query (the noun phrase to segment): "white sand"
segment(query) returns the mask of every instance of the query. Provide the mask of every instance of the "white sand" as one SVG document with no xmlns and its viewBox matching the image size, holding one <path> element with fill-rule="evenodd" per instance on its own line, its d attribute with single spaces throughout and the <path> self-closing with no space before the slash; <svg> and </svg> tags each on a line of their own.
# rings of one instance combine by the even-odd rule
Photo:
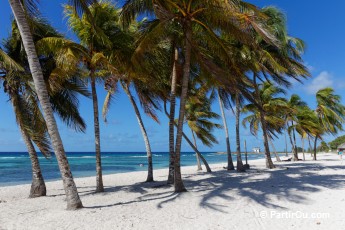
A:
<svg viewBox="0 0 345 230">
<path fill-rule="evenodd" d="M 77 211 L 66 211 L 64 192 L 60 181 L 47 183 L 48 197 L 28 199 L 30 185 L 0 187 L 0 229 L 153 229 L 281 229 L 285 230 L 290 229 L 345 229 L 345 161 L 342 165 L 336 154 L 322 154 L 317 162 L 312 162 L 308 153 L 307 162 L 287 162 L 276 164 L 278 168 L 274 170 L 265 170 L 263 160 L 250 161 L 252 168 L 245 173 L 227 172 L 222 169 L 222 165 L 212 165 L 213 173 L 195 172 L 196 167 L 184 167 L 182 171 L 186 186 L 189 192 L 181 194 L 174 194 L 172 187 L 164 186 L 167 175 L 167 170 L 157 170 L 153 173 L 157 182 L 151 183 L 142 183 L 146 178 L 146 172 L 137 172 L 104 176 L 104 183 L 106 187 L 106 192 L 101 194 L 94 194 L 95 178 L 79 178 L 75 180 L 77 184 L 85 208 Z M 311 218 L 311 215 L 322 215 L 326 213 L 324 217 Z"/>
</svg>

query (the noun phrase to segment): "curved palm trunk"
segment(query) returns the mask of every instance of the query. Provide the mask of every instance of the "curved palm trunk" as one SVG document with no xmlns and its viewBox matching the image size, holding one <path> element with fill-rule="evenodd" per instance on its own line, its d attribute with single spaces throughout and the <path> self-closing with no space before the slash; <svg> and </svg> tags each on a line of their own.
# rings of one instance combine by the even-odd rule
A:
<svg viewBox="0 0 345 230">
<path fill-rule="evenodd" d="M 294 161 L 298 161 L 299 160 L 298 155 L 298 151 L 296 142 L 295 129 L 293 126 L 294 124 L 292 120 L 293 135 L 294 145 Z"/>
<path fill-rule="evenodd" d="M 285 142 L 285 154 L 287 158 L 288 156 L 287 144 L 286 135 L 286 131 L 284 132 Z"/>
<path fill-rule="evenodd" d="M 197 167 L 197 170 L 199 171 L 203 170 L 202 169 L 200 161 L 199 156 L 196 152 Z M 191 130 L 194 143 L 194 145 L 196 149 L 198 148 L 197 145 L 195 135 L 193 130 Z"/>
<path fill-rule="evenodd" d="M 309 151 L 310 149 L 311 158 L 313 156 L 312 149 L 311 141 L 310 140 L 310 136 L 308 135 Z"/>
<path fill-rule="evenodd" d="M 175 113 L 176 95 L 176 82 L 177 80 L 176 67 L 178 59 L 178 51 L 176 47 L 174 50 L 174 60 L 172 73 L 171 86 L 170 100 L 169 131 L 169 170 L 167 183 L 169 184 L 173 184 L 174 182 L 174 159 L 175 155 L 174 136 Z"/>
<path fill-rule="evenodd" d="M 32 168 L 32 181 L 29 198 L 32 198 L 44 196 L 46 196 L 46 187 L 43 176 L 42 175 L 40 166 L 36 151 L 29 137 L 25 131 L 20 127 L 23 139 L 27 148 L 31 162 Z"/>
<path fill-rule="evenodd" d="M 261 121 L 263 134 L 264 138 L 265 155 L 266 157 L 266 167 L 270 169 L 276 168 L 275 167 L 271 158 L 268 142 L 267 131 L 267 127 L 266 122 L 264 118 L 264 116 L 265 116 L 263 111 L 261 111 L 260 114 Z"/>
<path fill-rule="evenodd" d="M 144 141 L 147 154 L 148 166 L 148 173 L 147 177 L 146 182 L 152 182 L 154 181 L 153 176 L 153 171 L 152 154 L 149 139 L 143 122 L 141 117 L 140 112 L 136 103 L 133 97 L 127 84 L 123 83 L 122 82 L 122 86 L 130 101 L 135 111 L 136 117 L 141 130 Z"/>
<path fill-rule="evenodd" d="M 295 150 L 294 149 L 294 145 L 292 137 L 290 133 L 288 133 L 291 146 L 292 149 L 291 150 L 294 155 Z"/>
<path fill-rule="evenodd" d="M 96 192 L 104 192 L 103 180 L 102 175 L 101 155 L 100 140 L 100 131 L 99 120 L 98 101 L 96 88 L 96 84 L 93 70 L 91 70 L 91 84 L 92 92 L 94 120 L 94 128 L 95 142 L 96 162 Z"/>
<path fill-rule="evenodd" d="M 240 123 L 240 107 L 239 98 L 237 94 L 236 97 L 236 141 L 237 159 L 237 171 L 240 172 L 244 172 L 245 170 L 245 168 L 243 164 L 241 156 L 240 143 L 240 133 L 239 129 Z"/>
<path fill-rule="evenodd" d="M 233 160 L 232 160 L 230 144 L 229 136 L 228 132 L 228 128 L 224 111 L 224 108 L 223 103 L 220 97 L 219 92 L 218 94 L 218 98 L 220 106 L 221 113 L 223 122 L 226 139 L 227 157 L 227 170 L 234 170 Z"/>
<path fill-rule="evenodd" d="M 185 47 L 184 51 L 185 59 L 183 70 L 182 89 L 181 88 L 180 105 L 178 123 L 176 138 L 175 154 L 174 165 L 174 182 L 175 192 L 182 192 L 187 191 L 183 183 L 181 173 L 180 160 L 181 146 L 182 140 L 183 124 L 185 113 L 185 109 L 186 101 L 188 93 L 188 87 L 190 74 L 191 54 L 192 48 L 191 44 L 192 34 L 191 21 L 187 19 L 185 26 Z"/>
<path fill-rule="evenodd" d="M 315 160 L 316 162 L 317 158 L 316 156 L 317 150 L 317 141 L 318 137 L 315 137 L 314 146 L 314 153 L 313 160 Z"/>
<path fill-rule="evenodd" d="M 29 198 L 32 198 L 44 196 L 46 196 L 46 187 L 43 176 L 42 175 L 40 166 L 36 151 L 28 134 L 24 131 L 23 126 L 21 123 L 21 119 L 18 119 L 19 128 L 23 139 L 28 151 L 32 167 L 32 181 Z M 16 93 L 11 94 L 11 99 L 12 105 L 14 109 L 15 114 L 17 117 L 21 116 L 21 112 L 19 108 L 17 107 L 19 106 L 18 97 Z"/>
<path fill-rule="evenodd" d="M 302 145 L 303 157 L 303 161 L 305 161 L 305 156 L 304 143 L 304 139 L 305 138 L 301 137 L 302 141 Z"/>
<path fill-rule="evenodd" d="M 270 169 L 275 168 L 275 167 L 272 161 L 271 157 L 268 143 L 267 126 L 265 118 L 265 112 L 260 107 L 259 112 L 260 116 L 260 120 L 262 128 L 264 139 L 264 143 L 266 162 L 266 167 Z M 254 84 L 255 92 L 256 96 L 259 101 L 260 106 L 262 107 L 262 103 L 258 88 L 258 86 L 256 83 L 256 75 L 254 72 Z"/>
<path fill-rule="evenodd" d="M 36 91 L 37 95 L 39 99 L 46 123 L 58 163 L 63 182 L 67 203 L 67 209 L 78 209 L 83 207 L 82 203 L 78 194 L 77 189 L 69 165 L 60 135 L 58 130 L 49 99 L 40 64 L 37 55 L 30 28 L 25 15 L 23 6 L 20 0 L 9 0 L 12 10 L 19 28 L 23 43 L 27 56 Z"/>
<path fill-rule="evenodd" d="M 203 156 L 193 144 L 189 139 L 185 133 L 183 131 L 182 134 L 183 137 L 191 147 L 194 150 L 198 156 L 202 161 L 206 168 L 207 172 L 212 172 L 206 160 Z M 167 117 L 171 117 L 170 116 L 167 111 L 166 107 L 166 103 L 164 103 L 164 107 L 165 113 Z M 175 125 L 177 128 L 177 125 L 175 121 Z"/>
<path fill-rule="evenodd" d="M 276 151 L 275 147 L 271 138 L 269 136 L 268 138 L 269 140 L 272 148 L 275 155 L 276 159 L 277 162 L 281 162 L 281 160 L 279 156 Z"/>
</svg>

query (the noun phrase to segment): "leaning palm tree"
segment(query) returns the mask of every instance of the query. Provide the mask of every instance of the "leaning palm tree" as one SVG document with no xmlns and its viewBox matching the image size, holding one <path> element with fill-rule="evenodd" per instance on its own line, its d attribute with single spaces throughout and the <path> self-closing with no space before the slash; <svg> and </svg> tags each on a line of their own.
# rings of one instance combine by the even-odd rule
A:
<svg viewBox="0 0 345 230">
<path fill-rule="evenodd" d="M 3 77 L 5 94 L 7 93 L 12 103 L 16 117 L 17 122 L 23 138 L 28 150 L 32 165 L 33 179 L 29 197 L 45 196 L 46 190 L 44 181 L 35 149 L 33 143 L 38 147 L 44 156 L 50 157 L 50 143 L 44 119 L 39 107 L 36 93 L 32 87 L 32 78 L 26 58 L 25 52 L 23 50 L 21 38 L 18 29 L 17 25 L 14 21 L 12 24 L 12 32 L 10 37 L 3 42 L 8 55 L 0 49 L 0 66 L 4 71 Z M 67 125 L 80 131 L 84 131 L 86 126 L 78 111 L 78 102 L 76 93 L 88 96 L 87 90 L 74 79 L 70 76 L 71 74 L 58 69 L 51 53 L 48 57 L 40 53 L 40 61 L 43 68 L 50 100 L 54 111 Z M 37 18 L 30 23 L 34 32 L 34 42 L 45 36 L 61 36 L 44 20 Z"/>
<path fill-rule="evenodd" d="M 192 82 L 194 87 L 190 90 L 190 94 L 187 100 L 186 106 L 186 110 L 185 119 L 187 124 L 191 131 L 194 142 L 194 146 L 197 148 L 196 136 L 204 145 L 211 147 L 214 143 L 218 143 L 218 142 L 212 132 L 215 128 L 221 128 L 221 125 L 213 122 L 209 119 L 219 119 L 219 115 L 211 111 L 211 107 L 212 101 L 214 97 L 214 93 L 211 93 L 211 95 L 207 96 L 207 89 L 206 85 L 198 87 L 195 81 Z M 196 153 L 197 162 L 198 170 L 202 170 L 200 160 L 199 154 Z"/>
<path fill-rule="evenodd" d="M 325 133 L 331 134 L 335 134 L 339 131 L 343 130 L 342 126 L 345 121 L 345 106 L 341 102 L 341 98 L 339 95 L 335 94 L 333 88 L 324 88 L 316 92 L 316 96 L 317 106 L 315 110 L 317 116 L 320 124 Z M 317 141 L 319 138 L 319 136 L 315 134 L 314 147 L 314 160 L 316 160 L 316 151 Z"/>
<path fill-rule="evenodd" d="M 249 123 L 250 130 L 252 134 L 256 136 L 260 126 L 263 134 L 265 149 L 268 149 L 269 153 L 269 139 L 276 135 L 276 133 L 281 133 L 285 123 L 285 121 L 282 116 L 282 115 L 287 108 L 285 98 L 278 96 L 286 91 L 279 88 L 268 82 L 263 82 L 265 83 L 259 85 L 256 90 L 257 99 L 257 103 L 250 103 L 244 106 L 242 110 L 243 113 L 252 113 L 244 118 L 242 123 L 246 128 L 246 124 Z M 266 150 L 266 168 L 275 168 L 272 161 Z M 277 161 L 279 157 L 276 155 Z"/>
<path fill-rule="evenodd" d="M 286 125 L 289 132 L 288 132 L 290 140 L 294 154 L 294 160 L 298 161 L 298 157 L 296 139 L 296 133 L 295 135 L 296 130 L 295 125 L 294 123 L 298 122 L 296 116 L 298 112 L 306 106 L 306 103 L 303 101 L 301 99 L 298 95 L 294 94 L 292 94 L 290 98 L 287 102 L 287 106 L 290 108 L 288 109 L 285 117 L 286 119 Z M 291 134 L 292 132 L 293 136 L 291 138 Z"/>
<path fill-rule="evenodd" d="M 9 0 L 10 5 L 19 29 L 27 56 L 35 87 L 44 116 L 49 134 L 52 141 L 53 148 L 56 155 L 64 186 L 64 188 L 67 200 L 67 209 L 78 209 L 83 207 L 83 206 L 77 191 L 65 152 L 61 138 L 56 123 L 56 121 L 53 115 L 53 110 L 50 104 L 47 90 L 45 84 L 41 67 L 38 58 L 28 20 L 30 12 L 32 16 L 38 12 L 31 11 L 37 8 L 33 7 L 35 2 L 32 0 L 23 1 L 19 0 Z M 85 7 L 92 0 L 73 0 L 72 2 L 76 3 L 75 6 L 80 6 L 85 9 Z"/>
</svg>

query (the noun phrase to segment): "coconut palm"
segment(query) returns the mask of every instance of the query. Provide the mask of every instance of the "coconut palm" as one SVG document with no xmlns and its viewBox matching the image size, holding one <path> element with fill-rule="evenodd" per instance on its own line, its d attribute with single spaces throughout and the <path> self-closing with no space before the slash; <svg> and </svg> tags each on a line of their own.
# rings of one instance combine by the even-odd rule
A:
<svg viewBox="0 0 345 230">
<path fill-rule="evenodd" d="M 0 65 L 4 72 L 2 77 L 4 81 L 4 90 L 8 95 L 12 103 L 16 117 L 17 122 L 23 138 L 28 150 L 32 165 L 33 179 L 30 192 L 30 197 L 46 196 L 46 189 L 35 148 L 33 144 L 34 142 L 44 156 L 50 157 L 50 143 L 44 119 L 39 108 L 37 96 L 32 87 L 32 79 L 28 64 L 26 60 L 26 55 L 23 51 L 22 43 L 17 24 L 13 21 L 11 35 L 4 43 L 5 50 L 7 51 L 8 55 L 0 49 Z M 80 93 L 87 96 L 88 92 L 79 84 L 70 78 L 70 73 L 64 73 L 59 76 L 62 70 L 57 69 L 52 54 L 50 56 L 40 55 L 40 62 L 43 69 L 51 104 L 54 110 L 67 125 L 81 131 L 85 130 L 86 126 L 77 109 L 78 103 L 75 93 Z M 31 25 L 34 33 L 34 42 L 45 36 L 61 36 L 44 20 L 38 18 L 31 21 Z"/>
<path fill-rule="evenodd" d="M 340 96 L 336 94 L 333 89 L 328 87 L 320 90 L 316 92 L 316 98 L 317 106 L 315 110 L 317 116 L 320 124 L 325 133 L 332 134 L 337 134 L 337 132 L 343 130 L 342 126 L 345 120 L 345 106 L 342 105 Z M 316 151 L 317 141 L 320 136 L 315 134 L 314 147 L 314 160 L 316 160 Z"/>
<path fill-rule="evenodd" d="M 210 147 L 213 146 L 213 143 L 218 143 L 218 142 L 212 132 L 215 128 L 221 128 L 221 125 L 213 122 L 209 119 L 219 119 L 219 115 L 211 111 L 211 107 L 212 101 L 214 97 L 214 93 L 211 93 L 211 95 L 207 96 L 207 85 L 198 86 L 195 78 L 192 83 L 193 87 L 190 91 L 186 104 L 186 108 L 185 119 L 191 131 L 194 142 L 194 145 L 197 149 L 196 137 L 205 145 Z M 202 170 L 200 162 L 199 156 L 197 153 L 196 155 L 198 166 L 198 170 Z"/>
<path fill-rule="evenodd" d="M 285 115 L 287 128 L 290 132 L 288 132 L 290 140 L 294 154 L 294 160 L 298 161 L 298 157 L 296 140 L 296 136 L 295 132 L 296 128 L 295 129 L 294 123 L 297 123 L 297 113 L 306 106 L 306 103 L 303 101 L 301 99 L 298 95 L 294 94 L 292 94 L 290 98 L 287 102 L 287 106 L 290 108 L 286 112 L 286 117 Z M 293 137 L 291 137 L 291 132 L 293 135 Z"/>
<path fill-rule="evenodd" d="M 268 82 L 263 82 L 265 83 L 259 85 L 255 91 L 257 96 L 256 97 L 257 103 L 250 103 L 244 106 L 242 110 L 243 113 L 252 113 L 243 119 L 242 123 L 246 128 L 246 124 L 249 123 L 250 130 L 252 134 L 256 136 L 260 126 L 263 134 L 265 149 L 268 149 L 269 153 L 269 139 L 276 135 L 276 133 L 281 133 L 285 123 L 285 121 L 282 116 L 283 112 L 288 109 L 285 98 L 278 96 L 286 91 L 282 90 L 284 89 L 279 88 Z M 272 161 L 266 150 L 266 168 L 275 168 Z"/>
<path fill-rule="evenodd" d="M 64 188 L 67 200 L 67 209 L 78 209 L 83 207 L 83 206 L 77 191 L 65 152 L 61 138 L 59 133 L 50 103 L 44 80 L 42 70 L 38 58 L 29 24 L 27 15 L 33 15 L 38 13 L 34 12 L 36 8 L 33 0 L 24 1 L 16 0 L 9 0 L 10 5 L 19 29 L 27 56 L 31 72 L 34 80 L 34 84 L 45 119 L 50 138 L 51 138 L 54 151 L 56 155 L 64 186 Z M 72 0 L 79 9 L 85 9 L 85 6 L 92 0 Z"/>
<path fill-rule="evenodd" d="M 61 38 L 53 38 L 53 37 L 42 39 L 40 42 L 41 49 L 58 52 L 59 54 L 57 61 L 61 68 L 73 70 L 78 67 L 81 58 L 83 64 L 88 71 L 87 75 L 90 79 L 93 105 L 95 141 L 96 163 L 96 192 L 104 192 L 102 173 L 100 136 L 98 98 L 96 88 L 96 79 L 103 79 L 117 72 L 110 61 L 111 57 L 110 50 L 118 50 L 112 45 L 120 41 L 125 38 L 117 25 L 118 17 L 118 10 L 109 3 L 91 5 L 88 10 L 89 14 L 85 13 L 80 17 L 75 13 L 74 8 L 70 5 L 65 5 L 65 14 L 68 18 L 69 25 L 76 34 L 80 40 L 81 45 L 67 39 Z M 110 51 L 106 53 L 103 51 Z"/>
</svg>

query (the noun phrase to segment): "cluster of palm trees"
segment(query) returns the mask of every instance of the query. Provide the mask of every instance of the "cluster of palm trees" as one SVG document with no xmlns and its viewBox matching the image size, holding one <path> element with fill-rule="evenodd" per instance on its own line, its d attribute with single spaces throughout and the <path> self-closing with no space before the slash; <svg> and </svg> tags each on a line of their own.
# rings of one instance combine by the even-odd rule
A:
<svg viewBox="0 0 345 230">
<path fill-rule="evenodd" d="M 220 116 L 211 110 L 211 105 L 217 97 L 221 108 L 226 139 L 228 161 L 226 170 L 234 170 L 224 108 L 235 108 L 237 171 L 244 171 L 240 147 L 240 113 L 250 114 L 242 120 L 244 125 L 249 123 L 251 132 L 256 135 L 261 127 L 264 143 L 267 168 L 275 168 L 270 153 L 269 144 L 279 133 L 288 132 L 293 148 L 294 158 L 298 160 L 296 140 L 296 133 L 305 138 L 313 138 L 315 149 L 323 134 L 341 131 L 345 115 L 345 108 L 341 105 L 339 97 L 329 88 L 321 90 L 316 94 L 317 106 L 313 111 L 295 94 L 288 100 L 281 96 L 290 85 L 292 79 L 299 81 L 310 76 L 301 57 L 305 44 L 299 39 L 288 35 L 285 17 L 278 9 L 271 7 L 259 8 L 247 2 L 236 0 L 127 0 L 121 9 L 115 7 L 111 2 L 91 0 L 71 0 L 64 7 L 69 26 L 78 37 L 79 43 L 65 38 L 41 18 L 34 0 L 9 0 L 14 16 L 11 35 L 0 50 L 0 72 L 5 91 L 11 100 L 20 130 L 25 141 L 33 166 L 33 181 L 30 197 L 45 196 L 46 191 L 34 144 L 48 157 L 51 145 L 58 162 L 65 190 L 68 209 L 77 209 L 82 207 L 56 123 L 54 113 L 61 117 L 64 122 L 78 131 L 84 131 L 86 126 L 78 111 L 78 94 L 92 98 L 94 119 L 96 166 L 96 192 L 104 191 L 102 176 L 101 153 L 97 84 L 103 84 L 108 93 L 104 101 L 102 114 L 105 121 L 114 94 L 120 86 L 128 97 L 136 115 L 145 143 L 148 162 L 147 182 L 154 181 L 151 147 L 136 99 L 137 98 L 145 113 L 159 123 L 157 113 L 164 104 L 164 112 L 169 118 L 169 172 L 167 182 L 174 185 L 175 192 L 186 191 L 181 174 L 180 159 L 182 136 L 196 152 L 199 170 L 202 162 L 210 173 L 210 168 L 197 147 L 196 138 L 209 147 L 218 142 L 211 131 L 223 126 L 213 121 Z M 193 143 L 183 131 L 185 123 L 191 129 Z M 179 98 L 179 108 L 176 112 L 176 98 Z M 87 92 L 89 82 L 91 87 L 91 93 Z M 144 14 L 149 17 L 140 20 Z"/>
</svg>

